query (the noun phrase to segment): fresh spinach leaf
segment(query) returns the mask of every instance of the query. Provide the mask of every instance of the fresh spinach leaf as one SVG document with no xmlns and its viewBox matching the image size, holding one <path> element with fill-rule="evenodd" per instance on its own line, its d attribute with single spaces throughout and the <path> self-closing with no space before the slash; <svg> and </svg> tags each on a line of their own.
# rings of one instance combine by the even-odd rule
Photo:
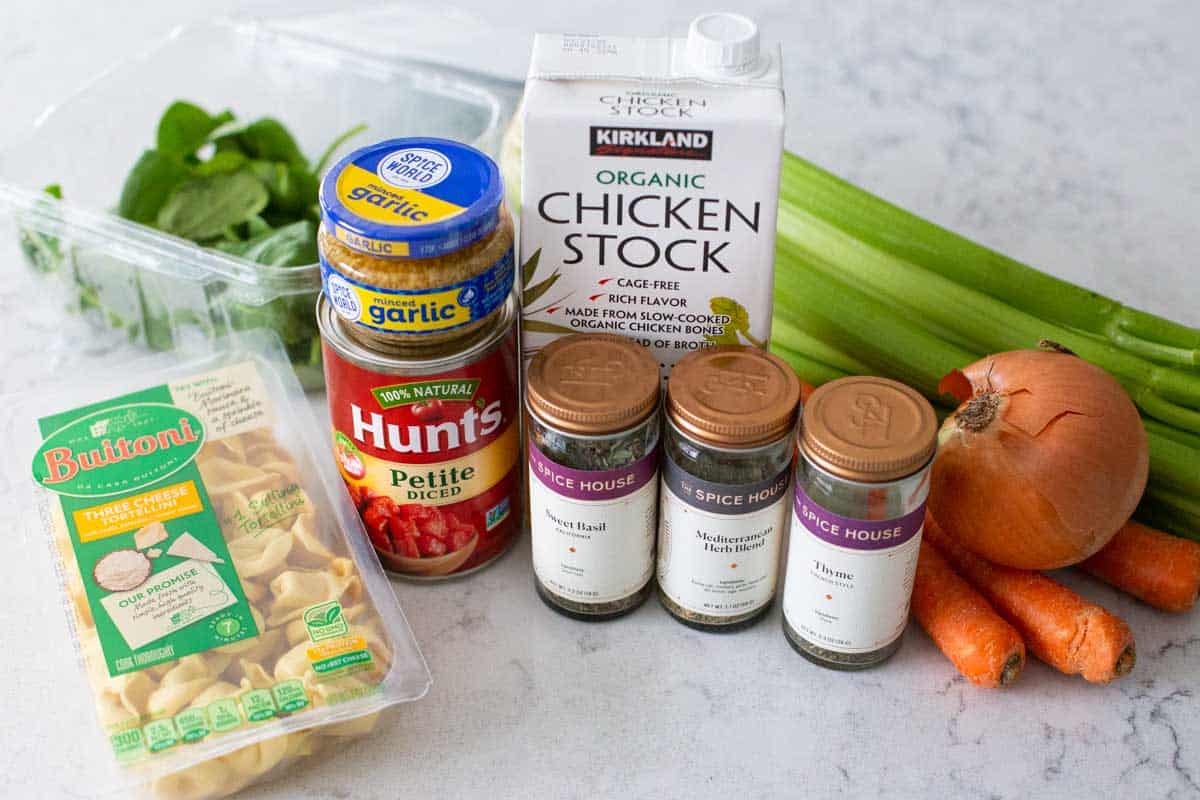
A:
<svg viewBox="0 0 1200 800">
<path fill-rule="evenodd" d="M 182 158 L 192 156 L 207 140 L 211 133 L 225 123 L 233 120 L 233 115 L 228 109 L 214 116 L 195 104 L 186 101 L 178 100 L 168 107 L 161 118 L 158 126 L 156 141 L 157 150 L 163 153 L 176 155 Z"/>
<path fill-rule="evenodd" d="M 246 229 L 243 239 L 247 239 L 262 235 L 273 230 L 272 226 L 263 219 L 260 215 L 256 215 L 248 220 L 244 225 Z"/>
<path fill-rule="evenodd" d="M 263 210 L 269 201 L 267 189 L 248 171 L 194 177 L 179 185 L 166 201 L 157 216 L 156 223 L 159 228 L 170 233 L 200 242 L 220 236 L 227 227 L 245 222 Z"/>
<path fill-rule="evenodd" d="M 325 169 L 339 147 L 351 138 L 367 130 L 367 125 L 364 123 L 360 123 L 341 134 L 333 140 L 319 158 L 311 171 L 318 178 Z"/>
<path fill-rule="evenodd" d="M 227 150 L 214 153 L 212 157 L 205 161 L 200 162 L 195 168 L 195 175 L 209 175 L 228 172 L 235 172 L 246 166 L 249 160 L 240 150 Z"/>
<path fill-rule="evenodd" d="M 288 221 L 304 216 L 307 208 L 312 202 L 318 191 L 317 179 L 305 168 L 278 162 L 274 162 L 255 159 L 250 161 L 248 165 L 249 171 L 264 184 L 270 194 L 271 200 L 269 209 L 273 217 L 285 217 Z"/>
<path fill-rule="evenodd" d="M 116 211 L 121 217 L 144 224 L 153 224 L 168 198 L 189 176 L 190 171 L 181 157 L 154 150 L 145 150 L 125 180 Z"/>
<path fill-rule="evenodd" d="M 44 273 L 55 272 L 61 268 L 64 260 L 61 243 L 59 237 L 30 228 L 21 226 L 18 230 L 19 245 L 29 264 L 36 270 Z M 51 184 L 42 189 L 45 194 L 58 200 L 62 199 L 61 185 Z M 46 199 L 40 199 L 38 205 L 46 203 Z"/>
<path fill-rule="evenodd" d="M 215 249 L 261 264 L 276 266 L 300 266 L 317 262 L 316 237 L 315 225 L 306 219 L 253 236 L 245 241 L 218 243 Z"/>
<path fill-rule="evenodd" d="M 290 133 L 277 119 L 265 117 L 251 123 L 234 136 L 244 152 L 253 159 L 281 162 L 306 169 L 308 165 L 295 140 Z"/>
</svg>

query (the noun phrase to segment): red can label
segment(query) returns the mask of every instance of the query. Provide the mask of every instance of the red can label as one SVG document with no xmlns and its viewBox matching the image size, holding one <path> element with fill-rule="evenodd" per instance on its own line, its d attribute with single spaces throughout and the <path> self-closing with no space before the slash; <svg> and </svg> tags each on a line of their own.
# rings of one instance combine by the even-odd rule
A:
<svg viewBox="0 0 1200 800">
<path fill-rule="evenodd" d="M 433 578 L 471 570 L 501 555 L 518 531 L 520 494 L 517 368 L 517 346 L 515 329 L 477 361 L 447 371 L 403 375 L 380 373 L 355 365 L 324 342 L 324 363 L 332 424 L 334 455 L 370 538 L 385 568 L 409 575 Z"/>
</svg>

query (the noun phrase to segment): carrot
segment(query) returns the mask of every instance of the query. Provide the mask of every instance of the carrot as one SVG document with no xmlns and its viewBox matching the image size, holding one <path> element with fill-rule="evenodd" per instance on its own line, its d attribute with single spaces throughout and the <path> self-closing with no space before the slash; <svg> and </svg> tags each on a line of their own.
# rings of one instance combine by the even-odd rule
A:
<svg viewBox="0 0 1200 800">
<path fill-rule="evenodd" d="M 912 611 L 918 622 L 962 675 L 975 684 L 985 687 L 1004 687 L 1015 681 L 1025 665 L 1025 645 L 1019 633 L 997 613 L 982 595 L 956 573 L 937 548 L 922 540 L 912 596 Z"/>
<path fill-rule="evenodd" d="M 1200 594 L 1200 543 L 1167 534 L 1131 520 L 1098 552 L 1078 565 L 1081 569 L 1154 607 L 1166 611 L 1179 612 L 1191 609 Z"/>
<path fill-rule="evenodd" d="M 1137 660 L 1132 631 L 1121 618 L 1090 602 L 1042 573 L 995 565 L 967 550 L 927 515 L 924 535 L 943 553 L 956 570 L 986 596 L 998 612 L 1020 632 L 1030 651 L 1042 661 L 1067 674 L 1079 674 L 1090 682 L 1105 683 L 1129 673 Z"/>
</svg>

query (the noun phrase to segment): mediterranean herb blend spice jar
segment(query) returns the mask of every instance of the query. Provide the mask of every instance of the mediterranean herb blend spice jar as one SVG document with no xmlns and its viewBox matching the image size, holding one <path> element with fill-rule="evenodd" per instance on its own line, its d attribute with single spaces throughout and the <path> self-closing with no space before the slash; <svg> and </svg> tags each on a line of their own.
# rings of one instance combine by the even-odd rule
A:
<svg viewBox="0 0 1200 800">
<path fill-rule="evenodd" d="M 815 663 L 838 669 L 860 669 L 883 662 L 898 650 L 906 626 L 929 485 L 929 468 L 936 449 L 937 421 L 931 405 L 915 390 L 897 382 L 877 377 L 846 377 L 818 388 L 805 404 L 800 435 L 793 516 L 783 600 L 783 627 L 788 640 L 797 651 Z"/>
<path fill-rule="evenodd" d="M 799 381 L 790 368 L 776 356 L 755 348 L 734 345 L 709 348 L 688 354 L 674 367 L 668 383 L 659 533 L 658 578 L 660 598 L 669 612 L 688 625 L 709 630 L 727 630 L 753 623 L 769 608 L 775 593 L 781 540 L 786 520 L 793 446 L 792 439 L 800 393 Z"/>
<path fill-rule="evenodd" d="M 492 562 L 509 548 L 520 529 L 520 451 L 515 298 L 509 298 L 499 312 L 463 336 L 434 343 L 397 339 L 390 348 L 371 347 L 360 340 L 358 325 L 336 314 L 324 294 L 316 307 L 322 341 L 334 455 L 383 567 L 412 579 L 434 579 L 464 574 Z"/>
<path fill-rule="evenodd" d="M 501 310 L 512 288 L 514 275 L 513 222 L 503 203 L 503 190 L 498 168 L 488 156 L 467 145 L 443 139 L 409 138 L 390 140 L 355 151 L 336 164 L 323 179 L 320 188 L 321 225 L 318 240 L 323 287 L 331 307 L 351 325 L 356 340 L 385 347 L 398 338 L 416 339 L 426 343 L 456 339 L 484 326 Z"/>
<path fill-rule="evenodd" d="M 577 618 L 602 620 L 632 611 L 650 594 L 654 569 L 655 524 L 657 516 L 660 373 L 657 362 L 646 348 L 626 338 L 605 334 L 575 334 L 553 341 L 534 356 L 527 369 L 529 508 L 536 591 L 551 608 Z"/>
</svg>

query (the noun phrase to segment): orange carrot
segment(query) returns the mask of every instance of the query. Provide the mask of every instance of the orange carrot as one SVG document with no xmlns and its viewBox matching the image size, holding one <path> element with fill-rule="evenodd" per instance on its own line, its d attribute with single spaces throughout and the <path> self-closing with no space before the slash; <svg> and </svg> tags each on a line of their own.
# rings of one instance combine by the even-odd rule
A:
<svg viewBox="0 0 1200 800">
<path fill-rule="evenodd" d="M 919 623 L 963 676 L 977 685 L 987 687 L 1004 687 L 1016 680 L 1025 665 L 1025 646 L 1020 634 L 994 610 L 984 597 L 956 573 L 937 548 L 922 540 L 912 596 L 912 611 Z"/>
<path fill-rule="evenodd" d="M 1131 520 L 1098 552 L 1078 565 L 1083 570 L 1158 609 L 1176 612 L 1192 609 L 1200 593 L 1200 543 L 1167 534 Z"/>
<path fill-rule="evenodd" d="M 1137 660 L 1132 631 L 1123 620 L 1041 573 L 995 565 L 967 550 L 927 515 L 924 535 L 942 552 L 957 571 L 985 595 L 998 612 L 1018 629 L 1030 651 L 1041 660 L 1067 674 L 1079 674 L 1090 682 L 1105 683 L 1130 672 Z"/>
</svg>

